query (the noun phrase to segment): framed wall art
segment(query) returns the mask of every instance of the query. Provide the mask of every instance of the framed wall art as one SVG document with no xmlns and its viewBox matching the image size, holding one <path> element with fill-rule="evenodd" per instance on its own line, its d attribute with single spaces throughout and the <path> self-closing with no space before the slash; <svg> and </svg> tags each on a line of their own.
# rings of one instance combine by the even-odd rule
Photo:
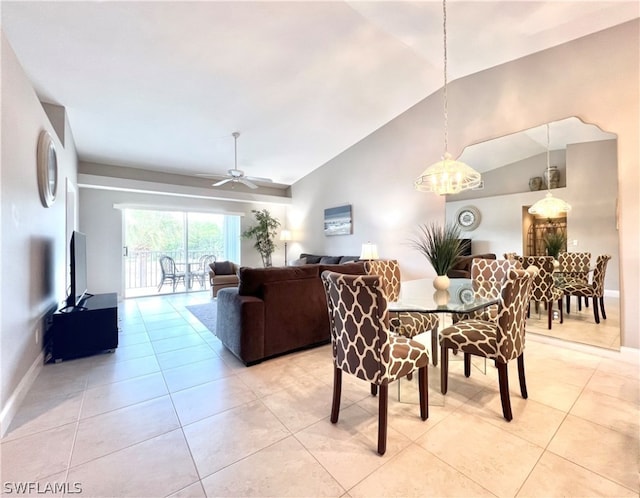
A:
<svg viewBox="0 0 640 498">
<path fill-rule="evenodd" d="M 348 235 L 353 233 L 352 216 L 352 206 L 350 205 L 338 206 L 340 207 L 329 208 L 324 210 L 324 232 L 326 236 L 343 235 Z"/>
</svg>

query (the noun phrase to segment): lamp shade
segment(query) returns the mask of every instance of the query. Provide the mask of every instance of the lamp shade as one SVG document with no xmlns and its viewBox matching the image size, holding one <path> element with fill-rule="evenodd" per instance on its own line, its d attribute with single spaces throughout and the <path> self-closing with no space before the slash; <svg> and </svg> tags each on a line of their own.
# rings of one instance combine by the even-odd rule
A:
<svg viewBox="0 0 640 498">
<path fill-rule="evenodd" d="M 360 258 L 362 260 L 371 260 L 378 259 L 378 253 L 376 244 L 368 242 L 363 244 L 362 243 L 362 248 Z"/>
<path fill-rule="evenodd" d="M 442 160 L 430 166 L 415 180 L 414 185 L 416 190 L 427 192 L 433 192 L 439 195 L 450 194 L 455 194 L 465 190 L 475 188 L 479 186 L 481 182 L 481 174 L 462 162 L 454 160 L 449 153 L 445 153 Z"/>
<path fill-rule="evenodd" d="M 570 211 L 573 208 L 566 202 L 554 196 L 548 191 L 544 198 L 538 201 L 528 209 L 528 213 L 545 218 L 555 218 Z"/>
<path fill-rule="evenodd" d="M 291 231 L 289 230 L 283 229 L 285 230 L 281 230 L 280 235 L 280 240 L 283 241 L 287 242 L 292 240 L 291 233 Z"/>
</svg>

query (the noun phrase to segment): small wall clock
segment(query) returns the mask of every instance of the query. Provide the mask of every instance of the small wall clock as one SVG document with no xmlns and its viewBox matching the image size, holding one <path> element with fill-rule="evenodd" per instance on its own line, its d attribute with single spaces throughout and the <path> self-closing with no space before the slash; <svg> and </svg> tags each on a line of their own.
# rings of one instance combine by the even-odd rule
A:
<svg viewBox="0 0 640 498">
<path fill-rule="evenodd" d="M 480 212 L 476 207 L 472 206 L 466 206 L 459 209 L 455 217 L 455 221 L 458 225 L 463 231 L 471 231 L 475 229 L 479 226 L 481 218 Z"/>
<path fill-rule="evenodd" d="M 54 143 L 50 134 L 46 130 L 42 130 L 38 139 L 37 156 L 37 172 L 39 192 L 42 204 L 46 207 L 50 207 L 54 202 L 56 198 L 58 182 L 58 170 L 57 157 Z"/>
</svg>

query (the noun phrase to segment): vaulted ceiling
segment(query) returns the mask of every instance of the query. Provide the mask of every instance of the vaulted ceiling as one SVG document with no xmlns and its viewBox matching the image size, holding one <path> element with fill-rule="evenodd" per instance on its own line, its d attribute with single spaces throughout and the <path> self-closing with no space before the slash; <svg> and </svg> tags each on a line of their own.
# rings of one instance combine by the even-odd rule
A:
<svg viewBox="0 0 640 498">
<path fill-rule="evenodd" d="M 16 1 L 2 1 L 2 28 L 42 101 L 65 106 L 81 160 L 183 174 L 223 174 L 234 165 L 233 131 L 238 131 L 238 167 L 249 175 L 269 178 L 289 186 L 443 86 L 443 3 L 428 1 L 242 2 Z M 469 2 L 450 0 L 447 5 L 448 71 L 450 81 L 639 17 L 638 2 L 513 1 Z"/>
</svg>

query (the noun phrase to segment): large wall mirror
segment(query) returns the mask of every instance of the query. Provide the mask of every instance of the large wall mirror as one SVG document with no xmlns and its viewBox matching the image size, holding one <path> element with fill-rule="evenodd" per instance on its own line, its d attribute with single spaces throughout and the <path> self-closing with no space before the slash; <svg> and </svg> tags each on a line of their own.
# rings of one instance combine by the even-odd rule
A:
<svg viewBox="0 0 640 498">
<path fill-rule="evenodd" d="M 607 318 L 596 325 L 591 302 L 578 311 L 576 298 L 571 298 L 570 313 L 565 315 L 562 325 L 556 318 L 548 330 L 544 306 L 532 311 L 527 328 L 528 332 L 611 349 L 620 350 L 619 261 L 617 218 L 617 136 L 575 117 L 571 117 L 464 148 L 460 159 L 482 173 L 483 186 L 479 189 L 448 197 L 446 203 L 446 219 L 455 223 L 458 213 L 472 207 L 479 213 L 482 222 L 463 232 L 463 237 L 472 239 L 472 253 L 494 253 L 501 259 L 504 253 L 526 254 L 530 251 L 528 235 L 532 221 L 526 209 L 546 194 L 545 171 L 547 167 L 547 150 L 550 165 L 556 167 L 560 174 L 560 180 L 551 191 L 553 195 L 566 201 L 573 207 L 566 219 L 567 252 L 591 252 L 591 267 L 600 253 L 613 256 L 607 267 L 605 282 L 605 306 Z M 549 132 L 549 148 L 547 149 L 547 124 Z"/>
</svg>

